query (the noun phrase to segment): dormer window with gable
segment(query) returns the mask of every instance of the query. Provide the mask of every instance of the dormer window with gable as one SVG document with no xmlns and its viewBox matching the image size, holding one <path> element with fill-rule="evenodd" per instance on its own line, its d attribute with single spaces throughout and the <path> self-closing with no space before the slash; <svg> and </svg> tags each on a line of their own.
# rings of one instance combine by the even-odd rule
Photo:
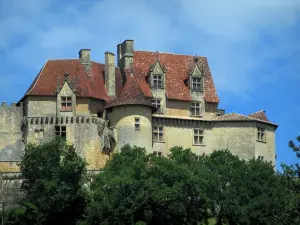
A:
<svg viewBox="0 0 300 225">
<path fill-rule="evenodd" d="M 150 76 L 151 88 L 156 89 L 164 89 L 165 72 L 165 68 L 163 67 L 162 66 L 158 59 L 157 59 L 155 63 L 152 65 L 150 65 Z"/>
<path fill-rule="evenodd" d="M 197 64 L 195 64 L 194 68 L 191 70 L 190 75 L 190 82 L 189 87 L 190 85 L 190 90 L 193 92 L 202 92 L 203 90 L 203 68 Z"/>
</svg>

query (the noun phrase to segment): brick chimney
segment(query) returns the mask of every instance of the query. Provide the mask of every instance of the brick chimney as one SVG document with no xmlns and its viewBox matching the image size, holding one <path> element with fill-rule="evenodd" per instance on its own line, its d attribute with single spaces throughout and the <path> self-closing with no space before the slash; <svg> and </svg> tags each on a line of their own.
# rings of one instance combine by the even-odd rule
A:
<svg viewBox="0 0 300 225">
<path fill-rule="evenodd" d="M 109 52 L 105 52 L 105 86 L 107 90 L 109 96 L 114 96 L 116 95 L 115 84 L 115 72 L 114 53 Z"/>
<path fill-rule="evenodd" d="M 79 52 L 79 58 L 81 62 L 81 63 L 85 64 L 89 64 L 90 62 L 90 53 L 91 49 L 81 49 Z"/>
</svg>

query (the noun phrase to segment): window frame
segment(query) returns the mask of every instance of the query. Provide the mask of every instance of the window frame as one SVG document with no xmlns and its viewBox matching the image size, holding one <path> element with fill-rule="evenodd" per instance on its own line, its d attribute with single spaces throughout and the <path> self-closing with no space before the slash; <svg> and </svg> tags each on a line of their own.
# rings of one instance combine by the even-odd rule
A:
<svg viewBox="0 0 300 225">
<path fill-rule="evenodd" d="M 201 104 L 201 102 L 191 102 L 190 105 L 190 115 L 196 117 L 198 117 L 202 115 Z M 197 109 L 199 109 L 199 114 L 197 114 Z M 198 107 L 197 105 L 198 103 Z"/>
<path fill-rule="evenodd" d="M 140 131 L 141 128 L 140 123 L 140 118 L 139 117 L 135 117 L 134 120 L 134 127 L 135 131 Z"/>
<path fill-rule="evenodd" d="M 160 125 L 153 125 L 153 129 L 152 134 L 153 138 L 153 142 L 164 142 L 164 126 Z M 154 137 L 156 137 L 157 135 L 157 138 Z M 156 133 L 156 136 L 155 135 Z M 163 135 L 160 135 L 161 134 Z"/>
<path fill-rule="evenodd" d="M 197 128 L 193 129 L 193 145 L 200 146 L 206 145 L 205 144 L 205 131 L 202 129 Z M 197 142 L 196 143 L 195 138 L 197 138 Z M 200 141 L 202 137 L 202 142 L 200 142 Z"/>
<path fill-rule="evenodd" d="M 156 114 L 157 113 L 162 113 L 162 110 L 161 99 L 157 98 L 153 98 L 151 101 L 151 104 L 157 108 Z"/>
<path fill-rule="evenodd" d="M 73 105 L 72 96 L 62 96 L 60 97 L 61 103 L 61 111 L 65 112 L 69 112 L 73 110 Z"/>
<path fill-rule="evenodd" d="M 191 88 L 192 91 L 195 92 L 201 92 L 202 90 L 202 78 L 200 77 L 192 77 Z"/>
<path fill-rule="evenodd" d="M 153 74 L 152 77 L 152 88 L 157 89 L 163 89 L 163 75 L 155 74 Z"/>
<path fill-rule="evenodd" d="M 59 136 L 65 139 L 67 138 L 67 131 L 66 126 L 62 126 L 58 125 L 56 126 L 55 127 L 55 136 Z M 57 129 L 58 128 L 60 129 Z"/>
<path fill-rule="evenodd" d="M 257 134 L 256 138 L 257 136 L 257 141 L 261 142 L 266 143 L 266 129 L 262 127 L 259 127 L 258 125 L 257 130 Z"/>
</svg>

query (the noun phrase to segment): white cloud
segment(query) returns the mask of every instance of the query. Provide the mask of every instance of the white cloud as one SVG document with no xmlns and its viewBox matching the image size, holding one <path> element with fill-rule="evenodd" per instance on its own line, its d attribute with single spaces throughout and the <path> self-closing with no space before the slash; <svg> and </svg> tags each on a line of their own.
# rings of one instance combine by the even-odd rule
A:
<svg viewBox="0 0 300 225">
<path fill-rule="evenodd" d="M 115 51 L 120 38 L 119 29 L 123 29 L 122 38 L 135 39 L 135 49 L 145 50 L 194 54 L 207 56 L 213 73 L 218 91 L 228 91 L 239 94 L 251 92 L 260 85 L 266 84 L 281 75 L 283 70 L 288 70 L 291 74 L 295 73 L 295 66 L 291 63 L 278 67 L 278 71 L 271 70 L 272 64 L 279 58 L 290 59 L 299 54 L 300 46 L 298 32 L 292 29 L 299 20 L 300 0 L 285 1 L 279 0 L 254 0 L 250 1 L 230 0 L 226 1 L 220 0 L 211 1 L 197 0 L 167 0 L 163 1 L 133 0 L 109 0 L 80 1 L 21 0 L 7 1 L 0 1 L 0 29 L 5 31 L 0 34 L 0 57 L 11 63 L 5 66 L 12 75 L 15 65 L 32 71 L 27 82 L 27 86 L 47 59 L 56 58 L 76 58 L 79 48 L 92 48 L 92 54 L 93 60 L 103 60 L 104 51 Z M 271 39 L 266 44 L 265 38 Z"/>
</svg>

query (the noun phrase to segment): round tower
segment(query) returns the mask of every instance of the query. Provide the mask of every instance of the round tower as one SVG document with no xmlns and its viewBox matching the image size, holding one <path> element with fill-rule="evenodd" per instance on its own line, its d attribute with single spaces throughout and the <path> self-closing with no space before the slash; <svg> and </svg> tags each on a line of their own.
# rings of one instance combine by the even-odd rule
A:
<svg viewBox="0 0 300 225">
<path fill-rule="evenodd" d="M 133 76 L 128 76 L 126 83 L 119 97 L 110 103 L 106 106 L 107 116 L 110 122 L 110 127 L 113 128 L 116 142 L 114 152 L 120 152 L 122 147 L 127 144 L 129 144 L 132 146 L 142 147 L 146 148 L 147 153 L 152 152 L 152 113 L 157 109 L 151 104 L 151 100 L 144 95 L 137 82 Z"/>
</svg>

